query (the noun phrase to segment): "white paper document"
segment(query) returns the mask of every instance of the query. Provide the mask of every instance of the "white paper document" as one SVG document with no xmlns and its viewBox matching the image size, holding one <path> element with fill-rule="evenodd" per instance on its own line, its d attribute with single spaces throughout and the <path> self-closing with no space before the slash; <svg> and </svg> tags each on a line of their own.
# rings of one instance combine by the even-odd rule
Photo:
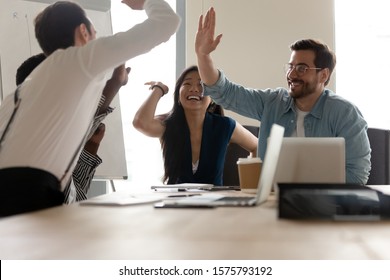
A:
<svg viewBox="0 0 390 280">
<path fill-rule="evenodd" d="M 174 191 L 189 190 L 211 190 L 214 186 L 213 184 L 209 184 L 191 183 L 182 183 L 180 184 L 175 184 L 157 185 L 151 186 L 151 189 L 156 190 L 160 189 L 163 190 L 168 190 L 170 189 Z"/>
<path fill-rule="evenodd" d="M 120 206 L 133 205 L 157 202 L 167 197 L 164 195 L 155 193 L 151 194 L 130 194 L 126 192 L 115 192 L 108 195 L 104 195 L 96 197 L 80 202 L 80 205 L 97 205 L 116 206 Z"/>
</svg>

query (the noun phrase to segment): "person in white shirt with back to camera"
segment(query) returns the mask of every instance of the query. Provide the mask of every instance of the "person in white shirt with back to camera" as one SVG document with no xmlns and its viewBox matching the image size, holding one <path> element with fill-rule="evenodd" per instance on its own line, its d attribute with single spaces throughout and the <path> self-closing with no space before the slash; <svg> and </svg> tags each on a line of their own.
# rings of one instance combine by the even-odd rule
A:
<svg viewBox="0 0 390 280">
<path fill-rule="evenodd" d="M 177 30 L 181 19 L 164 0 L 125 0 L 121 2 L 135 10 L 145 10 L 148 17 L 145 21 L 131 28 L 127 31 L 96 39 L 96 32 L 85 12 L 78 4 L 66 1 L 59 1 L 45 8 L 35 19 L 35 33 L 41 48 L 47 57 L 31 74 L 22 86 L 4 100 L 0 108 L 0 193 L 0 217 L 61 205 L 64 200 L 63 190 L 69 179 L 77 159 L 91 129 L 93 120 L 105 83 L 111 76 L 114 68 L 132 58 L 145 53 L 169 39 Z"/>
</svg>

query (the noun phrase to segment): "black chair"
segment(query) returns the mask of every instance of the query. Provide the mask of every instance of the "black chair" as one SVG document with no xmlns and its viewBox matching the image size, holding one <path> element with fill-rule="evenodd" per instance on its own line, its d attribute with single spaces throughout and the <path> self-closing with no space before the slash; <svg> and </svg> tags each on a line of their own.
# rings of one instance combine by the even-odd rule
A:
<svg viewBox="0 0 390 280">
<path fill-rule="evenodd" d="M 244 158 L 248 156 L 249 152 L 244 149 L 240 146 L 234 143 L 230 143 L 227 149 L 224 168 L 223 179 L 223 184 L 226 186 L 239 186 L 239 178 L 237 166 L 236 162 L 237 162 L 238 158 Z M 257 137 L 259 132 L 259 126 L 252 126 L 244 125 L 244 128 L 248 129 L 251 132 Z"/>
<path fill-rule="evenodd" d="M 372 128 L 368 128 L 368 137 L 370 142 L 371 150 L 371 170 L 367 184 L 370 185 L 390 185 L 390 130 L 384 129 Z"/>
</svg>

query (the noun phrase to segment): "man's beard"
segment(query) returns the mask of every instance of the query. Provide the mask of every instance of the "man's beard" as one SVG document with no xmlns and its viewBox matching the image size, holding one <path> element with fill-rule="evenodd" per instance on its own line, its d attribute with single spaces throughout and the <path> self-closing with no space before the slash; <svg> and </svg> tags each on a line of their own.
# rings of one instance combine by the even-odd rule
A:
<svg viewBox="0 0 390 280">
<path fill-rule="evenodd" d="M 292 98 L 297 99 L 303 98 L 308 96 L 314 93 L 315 91 L 315 83 L 307 83 L 301 80 L 299 80 L 295 79 L 288 83 L 289 85 L 289 94 Z M 294 90 L 294 83 L 298 85 L 296 90 Z"/>
</svg>

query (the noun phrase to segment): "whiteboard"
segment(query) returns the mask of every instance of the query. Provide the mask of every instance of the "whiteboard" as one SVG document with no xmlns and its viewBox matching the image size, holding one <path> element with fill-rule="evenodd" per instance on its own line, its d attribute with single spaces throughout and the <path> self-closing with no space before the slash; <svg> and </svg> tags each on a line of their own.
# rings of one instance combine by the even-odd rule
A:
<svg viewBox="0 0 390 280">
<path fill-rule="evenodd" d="M 15 90 L 15 77 L 17 68 L 21 65 L 21 63 L 31 56 L 42 52 L 36 39 L 35 39 L 33 22 L 35 17 L 47 4 L 29 1 L 11 0 L 0 0 L 0 78 L 0 100 Z M 110 105 L 116 109 L 103 121 L 106 125 L 106 132 L 99 149 L 98 155 L 102 158 L 103 162 L 96 171 L 95 177 L 98 179 L 127 179 L 127 169 L 124 145 L 123 130 L 119 95 L 118 93 Z M 97 36 L 104 36 L 112 34 L 111 16 L 110 11 L 106 11 L 86 10 L 88 16 L 94 24 L 98 32 Z"/>
</svg>

